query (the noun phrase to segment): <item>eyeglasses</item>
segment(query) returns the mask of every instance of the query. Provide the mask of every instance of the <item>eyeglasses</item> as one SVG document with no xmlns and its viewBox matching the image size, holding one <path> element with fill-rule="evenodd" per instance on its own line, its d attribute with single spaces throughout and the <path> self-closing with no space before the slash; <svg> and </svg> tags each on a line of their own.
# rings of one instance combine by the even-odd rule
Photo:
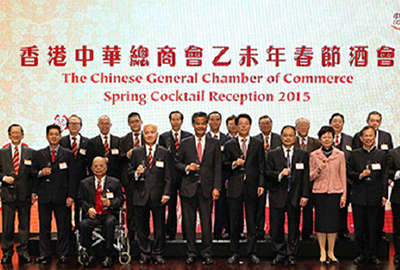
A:
<svg viewBox="0 0 400 270">
<path fill-rule="evenodd" d="M 82 124 L 78 123 L 70 123 L 72 122 L 68 123 L 68 125 L 75 126 L 79 126 Z"/>
</svg>

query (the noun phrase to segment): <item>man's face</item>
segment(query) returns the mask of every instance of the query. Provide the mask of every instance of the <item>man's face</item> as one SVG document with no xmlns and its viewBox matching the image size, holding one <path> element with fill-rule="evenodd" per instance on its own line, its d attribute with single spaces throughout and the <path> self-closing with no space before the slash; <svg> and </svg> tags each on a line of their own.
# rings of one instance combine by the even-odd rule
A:
<svg viewBox="0 0 400 270">
<path fill-rule="evenodd" d="M 332 126 L 335 132 L 335 134 L 337 134 L 341 133 L 342 129 L 343 129 L 344 123 L 343 119 L 339 116 L 335 116 L 332 120 L 330 125 Z"/>
<path fill-rule="evenodd" d="M 221 118 L 219 114 L 218 113 L 214 113 L 209 116 L 209 125 L 212 131 L 213 130 L 218 130 L 218 132 L 221 124 Z"/>
<path fill-rule="evenodd" d="M 194 128 L 196 136 L 198 137 L 202 137 L 205 133 L 207 129 L 207 118 L 205 117 L 197 117 L 194 119 L 194 123 L 192 124 Z"/>
<path fill-rule="evenodd" d="M 288 127 L 284 129 L 281 135 L 282 144 L 287 148 L 288 148 L 292 147 L 295 143 L 296 139 L 296 135 L 294 130 L 292 128 L 288 128 Z"/>
<path fill-rule="evenodd" d="M 365 148 L 368 149 L 372 148 L 373 144 L 374 145 L 376 137 L 374 130 L 370 129 L 364 130 L 364 131 L 360 137 L 361 141 L 362 141 Z"/>
<path fill-rule="evenodd" d="M 81 129 L 81 123 L 79 119 L 80 118 L 75 117 L 71 117 L 68 122 L 68 128 L 70 132 L 74 134 L 79 133 L 79 132 Z"/>
<path fill-rule="evenodd" d="M 238 127 L 235 123 L 235 121 L 233 118 L 231 121 L 230 119 L 227 123 L 227 128 L 229 132 L 229 133 L 236 134 L 238 131 Z"/>
<path fill-rule="evenodd" d="M 93 172 L 96 177 L 101 178 L 106 174 L 107 168 L 107 164 L 104 158 L 100 157 L 96 157 L 93 161 L 92 163 L 92 167 L 91 168 Z"/>
<path fill-rule="evenodd" d="M 300 137 L 307 137 L 309 130 L 310 126 L 308 121 L 304 119 L 300 119 L 302 120 L 299 120 L 295 128 Z"/>
<path fill-rule="evenodd" d="M 183 122 L 181 118 L 181 114 L 179 113 L 175 113 L 171 114 L 171 116 L 170 122 L 172 129 L 176 131 L 180 130 L 181 126 Z"/>
<path fill-rule="evenodd" d="M 272 122 L 270 118 L 264 118 L 259 121 L 259 127 L 261 131 L 264 135 L 269 135 L 272 129 Z"/>
<path fill-rule="evenodd" d="M 9 138 L 12 142 L 12 144 L 17 145 L 19 145 L 24 137 L 24 135 L 21 130 L 21 127 L 17 126 L 12 126 L 8 136 Z"/>
<path fill-rule="evenodd" d="M 130 116 L 128 124 L 133 132 L 138 133 L 136 132 L 140 132 L 141 128 L 141 126 L 143 123 L 139 117 L 140 116 L 135 115 L 131 117 Z"/>
<path fill-rule="evenodd" d="M 381 124 L 381 117 L 377 114 L 372 114 L 367 121 L 367 124 L 375 128 L 375 130 L 378 130 Z"/>
<path fill-rule="evenodd" d="M 54 128 L 53 128 L 51 129 L 50 129 L 46 137 L 50 145 L 58 145 L 61 138 L 61 136 L 58 130 Z"/>
<path fill-rule="evenodd" d="M 238 127 L 239 135 L 242 137 L 247 137 L 251 128 L 251 126 L 250 122 L 247 118 L 241 117 L 238 121 Z"/>
<path fill-rule="evenodd" d="M 108 117 L 104 116 L 99 119 L 98 126 L 100 130 L 100 131 L 103 135 L 107 135 L 109 132 L 112 125 L 110 119 Z"/>
<path fill-rule="evenodd" d="M 145 126 L 143 133 L 145 143 L 151 146 L 154 145 L 157 139 L 158 135 L 156 127 L 152 125 L 149 125 Z"/>
</svg>

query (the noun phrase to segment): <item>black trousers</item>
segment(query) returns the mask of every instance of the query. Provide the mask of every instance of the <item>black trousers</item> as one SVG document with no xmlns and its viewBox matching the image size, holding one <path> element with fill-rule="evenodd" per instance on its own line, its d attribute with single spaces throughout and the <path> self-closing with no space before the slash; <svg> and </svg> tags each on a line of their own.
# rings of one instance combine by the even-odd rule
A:
<svg viewBox="0 0 400 270">
<path fill-rule="evenodd" d="M 265 218 L 266 200 L 268 191 L 266 189 L 265 191 L 257 200 L 257 205 L 256 224 L 256 235 L 262 237 L 264 237 L 265 233 Z"/>
<path fill-rule="evenodd" d="M 302 235 L 304 236 L 308 236 L 312 234 L 313 232 L 313 208 L 315 203 L 314 202 L 314 197 L 312 193 L 313 192 L 310 192 L 307 204 L 303 209 Z"/>
<path fill-rule="evenodd" d="M 393 219 L 393 240 L 395 249 L 395 253 L 394 258 L 396 259 L 400 259 L 400 204 L 392 203 L 391 204 Z"/>
<path fill-rule="evenodd" d="M 200 217 L 202 236 L 202 249 L 201 253 L 202 257 L 208 257 L 212 256 L 212 241 L 211 224 L 212 202 L 212 198 L 207 198 L 203 196 L 200 184 L 197 188 L 195 196 L 190 198 L 181 196 L 182 203 L 183 219 L 185 225 L 186 233 L 187 246 L 188 248 L 187 253 L 188 257 L 196 257 L 197 253 L 195 245 L 196 239 L 196 219 L 197 207 L 199 210 Z"/>
<path fill-rule="evenodd" d="M 180 188 L 180 184 L 179 179 L 175 177 L 171 179 L 171 194 L 170 198 L 168 202 L 168 213 L 166 227 L 166 234 L 173 238 L 175 238 L 177 230 L 177 205 L 178 191 Z M 183 221 L 182 224 L 182 229 L 184 232 L 183 225 Z"/>
<path fill-rule="evenodd" d="M 138 243 L 140 251 L 142 257 L 149 258 L 152 256 L 163 255 L 165 243 L 165 205 L 159 205 L 155 206 L 149 197 L 149 199 L 146 204 L 143 206 L 134 205 L 134 215 L 138 238 Z M 153 248 L 151 251 L 149 235 L 150 237 L 150 229 L 149 225 L 150 217 L 150 211 L 152 212 L 153 219 L 154 237 L 154 241 Z"/>
<path fill-rule="evenodd" d="M 17 247 L 17 252 L 19 255 L 23 255 L 27 254 L 28 250 L 29 235 L 30 223 L 30 217 L 31 201 L 23 201 L 17 200 L 13 202 L 2 202 L 2 224 L 3 228 L 2 239 L 1 239 L 3 255 L 12 256 L 14 252 L 13 247 L 14 243 L 15 211 L 18 210 L 18 219 L 19 223 L 18 228 L 20 241 Z"/>
<path fill-rule="evenodd" d="M 109 214 L 104 212 L 99 215 L 96 215 L 95 219 L 89 218 L 84 218 L 80 223 L 80 227 L 82 234 L 82 246 L 86 248 L 90 253 L 92 255 L 94 255 L 91 247 L 92 243 L 92 233 L 96 226 L 103 225 L 102 230 L 102 234 L 105 239 L 106 243 L 106 248 L 107 254 L 111 254 L 113 250 L 115 228 L 116 218 L 113 214 Z"/>
<path fill-rule="evenodd" d="M 239 254 L 239 245 L 240 235 L 243 230 L 243 202 L 245 206 L 246 223 L 247 227 L 247 255 L 255 255 L 257 252 L 256 239 L 255 230 L 256 214 L 257 198 L 253 198 L 247 194 L 245 185 L 244 183 L 242 194 L 237 198 L 227 198 L 230 219 L 231 229 L 230 239 L 231 239 L 230 247 L 233 254 Z"/>
<path fill-rule="evenodd" d="M 377 256 L 378 252 L 379 237 L 378 230 L 378 215 L 380 206 L 364 206 L 352 204 L 353 213 L 354 229 L 354 237 L 355 235 L 354 244 L 355 250 L 358 255 L 362 255 L 366 257 Z M 365 247 L 364 240 L 364 235 L 368 231 L 368 242 L 369 246 Z"/>
<path fill-rule="evenodd" d="M 227 202 L 226 195 L 225 183 L 223 180 L 222 186 L 222 190 L 221 188 L 219 199 L 215 201 L 215 210 L 214 231 L 214 238 L 221 238 L 224 230 L 225 228 L 225 232 L 229 233 L 229 219 Z"/>
<path fill-rule="evenodd" d="M 339 234 L 345 234 L 349 233 L 348 226 L 348 207 L 350 202 L 349 198 L 351 193 L 352 185 L 348 184 L 347 185 L 347 194 L 346 198 L 347 198 L 346 202 L 346 206 L 340 209 L 340 215 L 339 230 Z"/>
<path fill-rule="evenodd" d="M 64 204 L 58 204 L 50 202 L 51 203 L 39 203 L 39 209 L 40 231 L 40 237 L 39 246 L 40 256 L 44 256 L 48 257 L 52 255 L 51 242 L 51 228 L 52 212 L 54 211 L 55 216 L 56 220 L 57 230 L 57 235 L 56 254 L 59 256 L 66 256 L 68 252 L 69 248 L 69 237 L 71 229 L 71 224 L 70 222 L 71 218 L 67 215 L 71 215 L 70 209 Z"/>
<path fill-rule="evenodd" d="M 132 181 L 128 181 L 128 183 L 126 187 L 125 186 L 126 205 L 127 209 L 126 216 L 126 222 L 128 230 L 129 233 L 132 234 L 136 231 L 134 214 L 133 198 L 134 182 Z"/>
<path fill-rule="evenodd" d="M 272 253 L 279 259 L 287 257 L 293 257 L 298 253 L 299 239 L 300 207 L 295 207 L 287 200 L 285 208 L 276 208 L 270 207 L 270 232 L 272 243 Z M 285 243 L 284 225 L 285 221 L 285 212 L 287 212 L 288 224 L 288 241 L 286 245 Z"/>
</svg>

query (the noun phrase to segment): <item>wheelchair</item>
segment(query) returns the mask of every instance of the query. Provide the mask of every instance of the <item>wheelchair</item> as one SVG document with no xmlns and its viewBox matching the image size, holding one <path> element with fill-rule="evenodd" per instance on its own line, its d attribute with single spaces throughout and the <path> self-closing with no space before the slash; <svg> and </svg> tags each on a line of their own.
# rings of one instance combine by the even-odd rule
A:
<svg viewBox="0 0 400 270">
<path fill-rule="evenodd" d="M 125 213 L 125 209 L 120 208 L 118 216 L 118 220 L 116 222 L 115 231 L 114 236 L 115 234 L 115 241 L 113 245 L 118 252 L 119 256 L 119 261 L 122 265 L 126 265 L 131 261 L 130 248 L 130 244 L 128 239 L 125 233 L 124 223 L 125 219 L 124 217 Z M 78 261 L 82 266 L 89 259 L 89 255 L 87 251 L 82 245 L 81 242 L 82 242 L 80 233 L 79 228 L 75 231 L 76 236 Z M 101 225 L 95 228 L 92 234 L 92 240 L 93 238 L 92 247 L 94 247 L 102 242 L 105 242 L 105 240 L 101 233 Z M 79 222 L 82 221 L 82 208 L 80 208 L 79 213 Z"/>
</svg>

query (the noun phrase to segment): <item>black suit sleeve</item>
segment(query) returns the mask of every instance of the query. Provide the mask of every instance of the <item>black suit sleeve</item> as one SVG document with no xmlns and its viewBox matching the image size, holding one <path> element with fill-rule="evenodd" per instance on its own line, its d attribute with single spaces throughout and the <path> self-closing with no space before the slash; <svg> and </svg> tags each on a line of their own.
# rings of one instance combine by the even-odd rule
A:
<svg viewBox="0 0 400 270">
<path fill-rule="evenodd" d="M 77 165 L 74 156 L 73 152 L 68 152 L 67 155 L 69 170 L 69 186 L 68 197 L 70 197 L 74 199 L 76 199 L 77 195 L 77 184 L 79 180 L 77 174 Z"/>
<path fill-rule="evenodd" d="M 184 163 L 185 157 L 185 152 L 183 148 L 184 148 L 182 144 L 181 144 L 178 149 L 176 154 L 175 161 L 175 165 L 176 169 L 184 173 L 186 173 L 185 170 L 188 164 L 186 164 Z"/>
<path fill-rule="evenodd" d="M 116 210 L 122 207 L 125 201 L 121 185 L 119 181 L 117 179 L 115 182 L 115 188 L 113 192 L 114 198 L 109 200 L 111 204 L 113 209 Z"/>
<path fill-rule="evenodd" d="M 221 174 L 222 168 L 222 154 L 220 149 L 220 145 L 219 141 L 216 141 L 216 146 L 214 152 L 215 157 L 214 172 L 214 189 L 222 190 L 221 189 L 221 178 L 222 172 Z"/>
<path fill-rule="evenodd" d="M 390 150 L 388 153 L 387 159 L 388 169 L 388 178 L 394 181 L 395 175 L 397 170 L 395 162 L 395 158 L 396 154 L 395 154 L 394 150 Z"/>
<path fill-rule="evenodd" d="M 94 207 L 89 201 L 90 199 L 88 195 L 90 194 L 86 194 L 85 190 L 86 190 L 84 181 L 81 181 L 79 185 L 77 198 L 78 206 L 82 208 L 82 212 L 85 213 L 87 213 L 89 209 L 89 208 Z"/>
<path fill-rule="evenodd" d="M 382 179 L 381 179 L 383 187 L 383 197 L 388 198 L 388 172 L 387 159 L 386 154 L 384 154 L 382 160 L 381 164 L 382 170 Z"/>
<path fill-rule="evenodd" d="M 353 180 L 353 182 L 360 180 L 360 178 L 359 177 L 362 172 L 363 171 L 355 171 L 354 167 L 355 165 L 354 160 L 355 156 L 354 152 L 352 152 L 349 157 L 346 168 L 347 174 L 348 177 Z"/>
<path fill-rule="evenodd" d="M 265 173 L 268 182 L 278 182 L 280 172 L 282 172 L 276 169 L 276 163 L 275 165 L 277 153 L 275 152 L 271 153 L 269 153 L 265 168 L 266 168 Z"/>
<path fill-rule="evenodd" d="M 265 154 L 263 146 L 263 144 L 261 144 L 258 150 L 258 155 L 259 165 L 258 170 L 259 168 L 259 180 L 258 187 L 266 188 L 265 183 L 264 177 L 265 161 Z"/>
<path fill-rule="evenodd" d="M 310 184 L 309 175 L 310 177 L 309 170 L 309 155 L 306 151 L 306 153 L 304 153 L 303 161 L 304 165 L 304 170 L 302 182 L 303 186 L 302 191 L 302 197 L 304 198 L 308 198 L 309 196 L 310 188 Z"/>
<path fill-rule="evenodd" d="M 171 161 L 169 157 L 168 156 L 168 152 L 166 152 L 164 162 L 165 169 L 164 167 L 165 175 L 165 184 L 164 188 L 163 195 L 168 196 L 170 197 L 171 195 Z"/>
</svg>

